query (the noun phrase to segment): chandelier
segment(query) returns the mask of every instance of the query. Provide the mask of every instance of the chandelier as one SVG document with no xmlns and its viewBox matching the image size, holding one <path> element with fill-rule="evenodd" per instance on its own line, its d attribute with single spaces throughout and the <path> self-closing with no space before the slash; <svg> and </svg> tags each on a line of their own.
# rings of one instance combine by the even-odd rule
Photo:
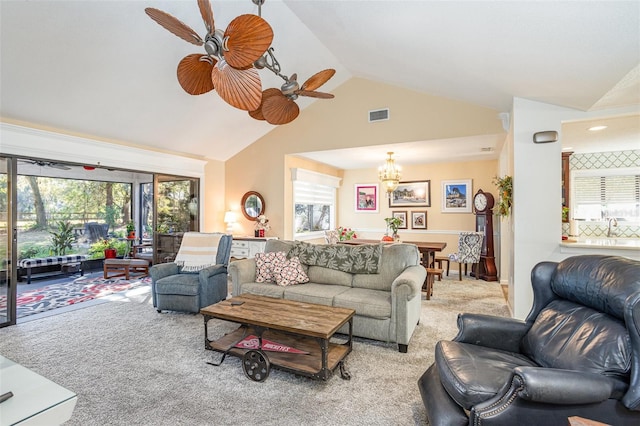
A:
<svg viewBox="0 0 640 426">
<path fill-rule="evenodd" d="M 388 152 L 387 155 L 389 156 L 386 160 L 385 164 L 380 166 L 378 170 L 379 179 L 387 193 L 389 197 L 393 191 L 397 188 L 401 177 L 401 168 L 395 164 L 393 157 L 392 159 L 393 152 Z"/>
</svg>

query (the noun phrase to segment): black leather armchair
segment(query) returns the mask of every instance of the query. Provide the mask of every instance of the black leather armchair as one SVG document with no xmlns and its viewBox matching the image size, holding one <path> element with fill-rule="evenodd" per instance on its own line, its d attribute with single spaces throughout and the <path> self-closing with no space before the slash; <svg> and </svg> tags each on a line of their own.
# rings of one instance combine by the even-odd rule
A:
<svg viewBox="0 0 640 426">
<path fill-rule="evenodd" d="M 593 255 L 572 257 L 559 262 L 541 262 L 532 271 L 534 304 L 525 321 L 474 314 L 461 314 L 458 318 L 459 334 L 451 341 L 439 341 L 435 349 L 435 361 L 419 379 L 418 384 L 431 425 L 568 425 L 568 417 L 577 416 L 614 425 L 640 425 L 640 262 L 619 257 Z"/>
</svg>

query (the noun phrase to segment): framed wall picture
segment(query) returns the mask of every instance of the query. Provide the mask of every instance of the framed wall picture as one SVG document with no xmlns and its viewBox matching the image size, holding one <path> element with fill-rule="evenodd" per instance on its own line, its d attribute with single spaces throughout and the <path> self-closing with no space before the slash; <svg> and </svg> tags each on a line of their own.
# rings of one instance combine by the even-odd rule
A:
<svg viewBox="0 0 640 426">
<path fill-rule="evenodd" d="M 392 217 L 400 219 L 401 222 L 397 229 L 407 229 L 407 211 L 395 211 L 393 212 L 392 213 Z"/>
<path fill-rule="evenodd" d="M 389 199 L 389 207 L 431 207 L 430 186 L 430 180 L 423 180 L 421 181 L 413 181 L 401 182 L 391 195 Z"/>
<path fill-rule="evenodd" d="M 427 211 L 412 211 L 411 214 L 411 228 L 414 229 L 427 229 Z"/>
<path fill-rule="evenodd" d="M 379 209 L 378 200 L 378 184 L 355 184 L 355 211 L 358 212 L 378 213 Z"/>
<path fill-rule="evenodd" d="M 472 179 L 467 179 L 465 180 L 458 180 L 442 181 L 442 212 L 447 213 L 471 213 Z"/>
</svg>

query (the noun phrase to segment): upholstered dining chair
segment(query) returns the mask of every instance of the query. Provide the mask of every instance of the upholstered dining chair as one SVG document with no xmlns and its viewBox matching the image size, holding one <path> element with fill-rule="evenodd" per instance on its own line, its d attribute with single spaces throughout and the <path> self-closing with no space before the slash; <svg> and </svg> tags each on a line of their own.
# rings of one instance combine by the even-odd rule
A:
<svg viewBox="0 0 640 426">
<path fill-rule="evenodd" d="M 339 241 L 339 234 L 337 230 L 326 230 L 324 231 L 325 235 L 325 242 L 328 244 L 337 244 Z"/>
<path fill-rule="evenodd" d="M 149 272 L 152 279 L 152 295 L 153 305 L 158 312 L 165 310 L 199 313 L 200 309 L 226 299 L 228 294 L 227 268 L 229 262 L 232 239 L 231 235 L 219 233 L 209 233 L 187 232 L 183 237 L 181 245 L 174 262 L 157 264 L 150 268 Z"/>
<path fill-rule="evenodd" d="M 462 266 L 464 263 L 465 275 L 467 275 L 467 265 L 471 263 L 471 271 L 474 272 L 474 265 L 476 266 L 475 271 L 478 271 L 479 264 L 484 234 L 479 232 L 461 232 L 459 236 L 458 247 L 458 252 L 449 255 L 449 260 L 458 263 L 459 271 L 459 280 L 462 280 Z M 476 279 L 478 279 L 478 275 L 476 272 Z"/>
</svg>

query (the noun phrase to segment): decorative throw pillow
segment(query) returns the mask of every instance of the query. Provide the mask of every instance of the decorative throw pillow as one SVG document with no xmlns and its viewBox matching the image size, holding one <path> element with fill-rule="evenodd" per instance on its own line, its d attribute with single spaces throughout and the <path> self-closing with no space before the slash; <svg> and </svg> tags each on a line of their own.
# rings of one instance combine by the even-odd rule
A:
<svg viewBox="0 0 640 426">
<path fill-rule="evenodd" d="M 278 268 L 278 272 L 274 271 L 274 275 L 277 285 L 284 286 L 306 283 L 309 279 L 303 268 L 298 257 L 292 257 L 291 259 L 287 260 Z"/>
<path fill-rule="evenodd" d="M 255 257 L 257 275 L 256 282 L 275 282 L 274 271 L 276 269 L 280 270 L 282 264 L 284 264 L 286 260 L 286 252 L 269 252 L 267 253 L 257 253 Z"/>
<path fill-rule="evenodd" d="M 287 255 L 291 258 L 295 256 L 299 257 L 302 264 L 320 266 L 345 272 L 360 274 L 377 274 L 382 251 L 383 244 L 344 245 L 340 244 L 333 245 L 311 244 L 301 241 L 295 241 L 293 246 Z"/>
</svg>

